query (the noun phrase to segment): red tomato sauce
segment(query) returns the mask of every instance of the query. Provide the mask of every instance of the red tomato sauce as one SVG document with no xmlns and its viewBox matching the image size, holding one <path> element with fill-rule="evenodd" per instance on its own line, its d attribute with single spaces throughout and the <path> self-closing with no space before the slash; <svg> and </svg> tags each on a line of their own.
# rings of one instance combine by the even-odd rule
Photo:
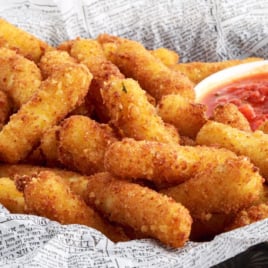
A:
<svg viewBox="0 0 268 268">
<path fill-rule="evenodd" d="M 232 81 L 232 82 L 215 89 L 210 92 L 202 98 L 201 102 L 208 105 L 208 115 L 211 115 L 214 108 L 219 104 L 231 103 L 235 104 L 248 120 L 251 126 L 252 130 L 256 130 L 260 124 L 264 121 L 268 119 L 268 74 L 261 74 L 251 76 Z"/>
</svg>

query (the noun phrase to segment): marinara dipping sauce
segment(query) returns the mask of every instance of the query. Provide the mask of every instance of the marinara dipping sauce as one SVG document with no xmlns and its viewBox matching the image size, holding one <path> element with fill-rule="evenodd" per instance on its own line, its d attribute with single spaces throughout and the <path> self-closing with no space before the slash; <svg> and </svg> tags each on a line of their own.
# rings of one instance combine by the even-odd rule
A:
<svg viewBox="0 0 268 268">
<path fill-rule="evenodd" d="M 268 118 L 268 73 L 264 73 L 260 74 L 256 74 L 243 77 L 228 83 L 224 84 L 213 89 L 203 96 L 199 101 L 208 105 L 208 115 L 211 115 L 214 108 L 219 104 L 231 103 L 235 104 L 248 120 L 251 126 L 252 130 L 256 130 L 260 124 Z"/>
</svg>

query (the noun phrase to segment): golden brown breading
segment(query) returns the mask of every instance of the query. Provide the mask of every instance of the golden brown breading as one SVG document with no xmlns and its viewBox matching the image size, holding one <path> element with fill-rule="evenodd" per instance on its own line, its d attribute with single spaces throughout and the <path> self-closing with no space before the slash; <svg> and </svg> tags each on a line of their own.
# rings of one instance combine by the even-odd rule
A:
<svg viewBox="0 0 268 268">
<path fill-rule="evenodd" d="M 178 71 L 171 70 L 155 57 L 139 43 L 131 40 L 124 39 L 123 42 L 118 41 L 116 50 L 111 60 L 118 66 L 122 73 L 129 77 L 133 78 L 139 82 L 142 88 L 155 98 L 158 102 L 164 95 L 173 94 L 179 94 L 184 97 L 193 100 L 194 96 L 193 84 L 185 75 Z M 117 37 L 114 37 L 115 40 L 121 38 Z M 102 38 L 102 44 L 105 42 Z"/>
<path fill-rule="evenodd" d="M 243 210 L 238 213 L 234 219 L 225 229 L 225 231 L 229 231 L 234 229 L 239 228 L 252 223 L 268 218 L 268 204 L 266 203 L 260 203 L 262 204 L 255 205 Z"/>
<path fill-rule="evenodd" d="M 64 178 L 69 185 L 73 193 L 77 194 L 78 195 L 86 202 L 88 198 L 88 194 L 87 190 L 88 180 L 91 178 L 87 176 L 83 176 L 81 175 L 73 178 Z"/>
<path fill-rule="evenodd" d="M 41 83 L 41 87 L 27 103 L 22 106 L 18 112 L 11 117 L 9 122 L 4 126 L 0 133 L 0 159 L 5 162 L 11 163 L 15 163 L 25 158 L 33 148 L 37 145 L 45 131 L 56 124 L 72 110 L 82 102 L 87 93 L 92 76 L 84 66 L 76 64 L 69 64 L 65 67 L 63 67 L 54 72 L 49 78 Z"/>
<path fill-rule="evenodd" d="M 69 171 L 63 169 L 57 168 L 51 168 L 42 166 L 30 165 L 20 164 L 16 165 L 2 164 L 0 166 L 0 177 L 8 177 L 13 180 L 16 176 L 17 175 L 22 176 L 26 175 L 27 176 L 34 176 L 42 171 L 47 171 L 52 172 L 57 175 L 64 179 L 66 183 L 70 186 L 71 190 L 76 194 L 82 196 L 80 197 L 84 198 L 84 192 L 87 188 L 87 182 L 89 177 L 80 174 L 80 173 Z"/>
<path fill-rule="evenodd" d="M 90 88 L 87 98 L 90 102 L 94 103 L 96 112 L 99 120 L 102 122 L 108 122 L 110 118 L 109 117 L 101 95 L 100 90 L 103 86 L 104 82 L 109 81 L 115 77 L 120 78 L 120 79 L 124 77 L 120 72 L 118 68 L 111 62 L 107 60 L 105 56 L 101 46 L 96 40 L 88 39 L 84 39 L 78 38 L 67 43 L 60 45 L 59 48 L 69 51 L 70 55 L 75 58 L 81 63 L 85 64 L 93 75 L 93 79 Z"/>
<path fill-rule="evenodd" d="M 0 47 L 4 47 L 9 48 L 16 51 L 20 54 L 29 59 L 37 63 L 43 54 L 47 50 L 53 49 L 46 43 L 25 31 L 16 27 L 5 20 L 1 18 L 0 21 Z"/>
<path fill-rule="evenodd" d="M 139 140 L 152 140 L 175 144 L 179 144 L 179 134 L 165 125 L 160 116 L 157 115 L 156 108 L 149 103 L 145 93 L 134 79 L 116 79 L 104 85 L 106 86 L 101 91 L 102 97 L 110 116 L 112 124 L 121 131 L 123 137 L 130 137 Z"/>
<path fill-rule="evenodd" d="M 97 39 L 97 40 L 102 46 L 105 55 L 107 59 L 113 62 L 113 56 L 119 44 L 123 42 L 128 39 L 126 39 L 120 38 L 106 34 L 100 34 Z M 179 59 L 179 55 L 174 51 L 163 47 L 161 47 L 154 50 L 151 50 L 150 53 L 164 64 L 169 67 L 170 67 L 178 63 Z M 67 44 L 64 44 L 64 47 L 68 47 Z"/>
<path fill-rule="evenodd" d="M 14 181 L 7 177 L 1 177 L 0 180 L 0 203 L 4 206 L 12 213 L 25 213 L 25 209 L 24 208 L 25 204 L 23 194 L 17 190 L 16 186 L 14 182 Z"/>
<path fill-rule="evenodd" d="M 53 74 L 58 69 L 67 64 L 72 64 L 77 62 L 77 60 L 69 55 L 66 51 L 54 50 L 53 51 L 49 51 L 44 54 L 41 59 L 39 63 L 39 66 L 41 70 L 44 79 L 45 78 L 46 78 Z M 77 114 L 89 116 L 92 114 L 93 110 L 93 105 L 89 100 L 85 101 L 74 110 L 69 113 L 72 114 Z"/>
<path fill-rule="evenodd" d="M 188 211 L 181 205 L 173 200 L 146 187 L 141 186 L 137 184 L 117 179 L 108 173 L 99 173 L 90 177 L 88 184 L 88 202 L 107 217 L 112 221 L 117 222 L 123 225 L 129 226 L 135 230 L 140 231 L 146 235 L 158 239 L 168 245 L 175 247 L 182 247 L 188 239 L 190 232 L 192 220 Z"/>
<path fill-rule="evenodd" d="M 242 209 L 250 206 L 256 200 L 258 200 L 263 186 L 263 179 L 259 174 L 257 170 L 247 158 L 243 157 L 238 157 L 231 159 L 227 159 L 224 163 L 218 164 L 213 163 L 212 165 L 203 170 L 198 172 L 189 180 L 181 184 L 165 189 L 161 190 L 161 192 L 173 198 L 188 208 L 193 217 L 201 219 L 212 213 L 223 213 L 227 214 L 237 212 Z"/>
<path fill-rule="evenodd" d="M 60 126 L 56 125 L 46 131 L 41 139 L 39 149 L 41 150 L 41 154 L 45 157 L 46 163 L 47 165 L 51 166 L 55 166 L 59 165 L 58 148 L 58 142 L 57 137 L 59 129 L 60 131 Z"/>
<path fill-rule="evenodd" d="M 54 50 L 52 51 L 47 51 L 42 57 L 38 65 L 42 73 L 43 78 L 45 79 L 52 75 L 54 71 L 58 69 L 61 65 L 64 65 L 68 63 L 74 63 L 78 62 L 65 51 Z"/>
<path fill-rule="evenodd" d="M 76 172 L 64 170 L 65 169 L 47 167 L 34 165 L 24 164 L 1 164 L 0 167 L 0 177 L 8 177 L 12 179 L 17 175 L 24 176 L 24 175 L 31 176 L 39 173 L 42 171 L 49 171 L 54 173 L 61 177 L 67 181 L 73 181 L 80 178 L 81 176 L 84 177 L 84 176 Z"/>
<path fill-rule="evenodd" d="M 73 44 L 74 40 L 67 40 L 63 42 L 58 45 L 57 48 L 59 50 L 68 52 L 70 55 L 70 51 Z M 79 39 L 78 37 L 77 39 Z"/>
<path fill-rule="evenodd" d="M 6 122 L 7 122 L 12 110 L 12 105 L 10 100 L 5 92 L 0 90 L 0 131 Z"/>
<path fill-rule="evenodd" d="M 108 145 L 117 140 L 115 133 L 107 124 L 100 124 L 90 118 L 82 116 L 71 116 L 63 121 L 59 130 L 58 141 L 58 153 L 59 159 L 67 168 L 79 171 L 82 173 L 90 175 L 96 172 L 104 171 L 104 154 Z"/>
<path fill-rule="evenodd" d="M 212 117 L 211 119 L 218 122 L 229 125 L 230 126 L 241 130 L 250 132 L 251 128 L 249 122 L 246 118 L 239 110 L 237 106 L 231 103 L 225 103 L 227 104 L 218 105 L 213 111 Z"/>
<path fill-rule="evenodd" d="M 190 80 L 196 84 L 210 75 L 223 69 L 237 65 L 249 62 L 264 60 L 261 58 L 249 57 L 251 58 L 246 58 L 242 60 L 231 60 L 216 62 L 198 62 L 180 63 L 171 67 L 174 70 L 179 71 L 186 75 Z"/>
<path fill-rule="evenodd" d="M 201 129 L 198 134 L 196 140 L 198 144 L 211 146 L 215 145 L 226 148 L 234 152 L 239 155 L 243 155 L 249 157 L 252 162 L 260 169 L 260 173 L 268 180 L 268 163 L 267 159 L 268 155 L 268 135 L 263 133 L 262 131 L 255 131 L 254 133 L 242 131 L 227 125 L 218 122 L 212 121 L 208 121 Z"/>
<path fill-rule="evenodd" d="M 179 56 L 175 51 L 162 47 L 150 51 L 153 56 L 157 58 L 164 64 L 169 67 L 170 67 L 178 63 L 179 59 Z"/>
<path fill-rule="evenodd" d="M 106 58 L 110 61 L 113 62 L 114 62 L 114 56 L 119 44 L 123 43 L 126 39 L 104 33 L 105 34 L 99 34 L 97 38 L 97 40 L 101 45 Z"/>
<path fill-rule="evenodd" d="M 27 163 L 42 164 L 46 166 L 61 166 L 58 155 L 58 145 L 57 134 L 60 128 L 60 126 L 56 125 L 52 127 L 45 131 L 40 141 L 40 145 L 29 155 L 25 161 Z"/>
<path fill-rule="evenodd" d="M 111 35 L 106 33 L 102 33 L 98 35 L 97 40 L 102 46 L 107 44 L 110 43 L 115 45 L 116 47 L 123 42 L 125 42 L 123 41 L 128 39 L 121 38 L 117 36 Z"/>
<path fill-rule="evenodd" d="M 104 43 L 106 44 L 102 44 L 102 48 L 104 52 L 106 59 L 112 62 L 114 61 L 114 58 L 113 57 L 115 52 L 117 48 L 117 44 L 115 43 Z"/>
<path fill-rule="evenodd" d="M 60 176 L 48 171 L 43 171 L 31 177 L 23 176 L 22 177 L 18 176 L 15 179 L 17 188 L 23 191 L 26 207 L 28 213 L 38 215 L 49 218 L 49 219 L 58 221 L 62 224 L 82 224 L 96 229 L 100 231 L 113 241 L 124 241 L 128 240 L 121 229 L 117 229 L 101 218 L 100 215 L 87 205 L 82 199 L 82 198 L 72 192 L 68 185 Z"/>
<path fill-rule="evenodd" d="M 223 149 L 211 148 L 203 146 L 187 146 L 173 145 L 151 141 L 136 141 L 132 139 L 125 139 L 119 142 L 115 142 L 109 146 L 105 154 L 104 163 L 106 170 L 119 177 L 125 179 L 134 179 L 141 178 L 150 180 L 159 185 L 166 183 L 177 184 L 192 178 L 196 173 L 206 169 L 213 163 L 222 163 L 227 159 L 237 157 L 233 152 Z"/>
<path fill-rule="evenodd" d="M 39 88 L 40 86 L 42 77 L 39 68 L 31 61 L 18 54 L 14 51 L 6 48 L 0 48 L 0 90 L 5 91 L 13 102 L 16 110 L 20 108 L 24 104 L 28 101 Z"/>
<path fill-rule="evenodd" d="M 265 185 L 264 183 L 263 188 L 260 194 L 260 198 L 261 199 L 257 200 L 256 204 L 264 203 L 268 203 L 268 186 L 266 183 Z"/>
<path fill-rule="evenodd" d="M 162 97 L 158 104 L 157 109 L 158 113 L 165 122 L 172 124 L 177 128 L 179 134 L 190 137 L 190 138 L 194 138 L 200 129 L 205 123 L 207 121 L 206 114 L 206 106 L 202 104 L 191 102 L 188 100 L 177 94 L 171 94 Z"/>
</svg>

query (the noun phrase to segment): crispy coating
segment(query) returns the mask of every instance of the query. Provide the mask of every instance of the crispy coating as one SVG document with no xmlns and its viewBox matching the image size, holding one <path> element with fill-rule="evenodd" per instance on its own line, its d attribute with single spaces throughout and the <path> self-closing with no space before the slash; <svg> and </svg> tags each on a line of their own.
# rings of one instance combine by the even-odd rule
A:
<svg viewBox="0 0 268 268">
<path fill-rule="evenodd" d="M 48 171 L 43 171 L 36 175 L 31 177 L 23 176 L 17 176 L 15 180 L 18 189 L 22 190 L 25 200 L 26 208 L 28 213 L 38 215 L 49 218 L 49 219 L 58 221 L 62 224 L 82 224 L 96 229 L 100 231 L 113 241 L 124 241 L 128 239 L 121 230 L 114 227 L 100 217 L 100 215 L 87 205 L 82 199 L 82 198 L 72 192 L 68 185 L 60 176 Z"/>
<path fill-rule="evenodd" d="M 16 51 L 20 54 L 29 59 L 37 63 L 43 54 L 47 50 L 53 49 L 46 43 L 37 38 L 21 29 L 20 29 L 1 18 L 0 21 L 0 47 L 5 47 Z"/>
<path fill-rule="evenodd" d="M 25 161 L 29 161 L 31 163 L 37 164 L 41 164 L 47 166 L 61 166 L 58 155 L 58 142 L 57 137 L 60 126 L 56 125 L 52 127 L 45 131 L 40 141 L 40 145 L 29 155 Z"/>
<path fill-rule="evenodd" d="M 49 171 L 54 173 L 66 180 L 68 181 L 68 180 L 72 181 L 80 178 L 82 175 L 76 172 L 71 171 L 58 168 L 54 168 L 41 166 L 25 164 L 1 164 L 0 167 L 0 177 L 8 177 L 12 179 L 17 175 L 24 176 L 24 175 L 31 176 L 39 173 L 42 171 Z"/>
<path fill-rule="evenodd" d="M 8 120 L 10 113 L 11 115 L 12 106 L 11 102 L 6 93 L 5 92 L 0 90 L 0 131 L 4 125 Z"/>
<path fill-rule="evenodd" d="M 65 68 L 63 67 L 54 72 L 48 79 L 42 82 L 41 87 L 27 103 L 22 106 L 18 112 L 11 117 L 9 122 L 5 125 L 0 133 L 0 159 L 5 162 L 11 163 L 15 163 L 25 158 L 33 148 L 37 145 L 45 131 L 56 124 L 72 110 L 79 105 L 87 93 L 92 76 L 84 66 L 76 64 L 70 65 L 69 63 Z"/>
<path fill-rule="evenodd" d="M 1 165 L 0 166 L 0 177 L 8 177 L 13 180 L 17 175 L 22 176 L 34 176 L 42 171 L 47 171 L 52 172 L 57 175 L 64 179 L 66 183 L 70 186 L 71 190 L 76 194 L 82 196 L 80 197 L 84 198 L 84 191 L 86 191 L 87 187 L 87 182 L 89 177 L 79 174 L 81 173 L 73 172 L 71 171 L 58 168 L 53 168 L 41 166 L 33 165 L 20 164 L 16 165 L 3 164 Z"/>
<path fill-rule="evenodd" d="M 192 178 L 196 173 L 206 169 L 213 163 L 223 163 L 226 159 L 236 157 L 236 155 L 230 151 L 223 149 L 211 148 L 203 146 L 195 146 L 197 147 L 174 145 L 151 141 L 136 141 L 132 139 L 124 139 L 123 141 L 115 142 L 109 146 L 105 154 L 104 163 L 106 170 L 121 178 L 128 179 L 133 179 L 142 178 L 148 180 L 150 180 L 159 185 L 166 183 L 177 184 Z"/>
<path fill-rule="evenodd" d="M 28 101 L 39 88 L 40 86 L 42 77 L 39 68 L 31 61 L 18 54 L 14 51 L 6 48 L 0 48 L 0 90 L 5 91 L 13 102 L 16 110 L 20 108 L 24 104 Z M 1 18 L 0 23 L 1 25 Z"/>
<path fill-rule="evenodd" d="M 124 42 L 117 42 L 117 48 L 112 58 L 114 64 L 118 66 L 122 73 L 129 77 L 133 78 L 139 82 L 142 88 L 155 98 L 158 102 L 164 95 L 173 94 L 179 94 L 192 100 L 194 99 L 194 92 L 192 83 L 185 75 L 178 71 L 171 70 L 155 57 L 139 43 L 131 40 L 124 39 Z M 121 39 L 118 37 L 113 37 L 116 39 Z M 105 41 L 101 40 L 103 44 Z"/>
<path fill-rule="evenodd" d="M 224 61 L 216 62 L 198 62 L 180 63 L 172 66 L 171 68 L 174 70 L 179 71 L 186 75 L 192 82 L 196 84 L 210 75 L 226 68 L 241 64 L 250 62 L 264 60 L 261 58 L 249 57 L 251 58 L 246 58 L 242 60 L 237 59 Z"/>
<path fill-rule="evenodd" d="M 46 78 L 53 74 L 59 68 L 67 64 L 72 64 L 77 62 L 77 60 L 69 55 L 68 52 L 64 51 L 56 50 L 52 50 L 54 51 L 49 51 L 44 54 L 41 59 L 38 65 L 39 65 L 43 78 Z M 84 100 L 83 103 L 73 110 L 70 114 L 77 114 L 89 116 L 91 115 L 93 111 L 93 107 L 92 103 L 90 103 L 89 99 L 88 101 Z"/>
<path fill-rule="evenodd" d="M 189 138 L 194 138 L 200 129 L 205 123 L 207 121 L 206 114 L 206 106 L 202 104 L 191 102 L 188 100 L 177 94 L 171 94 L 162 97 L 158 104 L 157 109 L 158 113 L 165 122 L 172 124 L 176 127 L 180 135 L 191 137 Z"/>
<path fill-rule="evenodd" d="M 95 73 L 98 74 L 102 75 L 102 71 L 101 74 L 99 71 L 101 67 L 95 66 L 94 65 L 100 64 L 104 62 L 102 61 L 107 61 L 101 46 L 96 40 L 92 39 L 86 39 L 78 38 L 75 40 L 71 41 L 71 46 L 69 50 L 69 53 L 80 62 L 82 62 L 88 66 L 88 67 L 94 69 L 95 67 L 97 72 Z M 93 63 L 93 59 L 95 60 L 96 64 Z"/>
<path fill-rule="evenodd" d="M 38 65 L 42 73 L 43 78 L 45 79 L 49 77 L 49 76 L 53 74 L 53 72 L 59 68 L 59 66 L 69 63 L 74 63 L 78 62 L 65 51 L 54 50 L 52 51 L 47 51 L 42 57 Z"/>
<path fill-rule="evenodd" d="M 70 55 L 70 51 L 72 46 L 74 42 L 74 40 L 67 40 L 63 42 L 58 45 L 57 48 L 59 50 L 68 52 Z"/>
<path fill-rule="evenodd" d="M 260 169 L 260 173 L 266 178 L 268 178 L 268 163 L 267 159 L 268 155 L 268 135 L 263 133 L 262 131 L 255 131 L 254 133 L 242 131 L 227 125 L 217 122 L 212 121 L 208 121 L 201 129 L 197 135 L 196 142 L 201 145 L 215 145 L 226 148 L 234 152 L 239 155 L 243 155 L 249 157 L 252 162 Z"/>
<path fill-rule="evenodd" d="M 93 79 L 90 88 L 87 98 L 91 102 L 95 104 L 95 110 L 99 120 L 102 122 L 108 122 L 110 118 L 109 118 L 107 110 L 105 106 L 101 95 L 100 90 L 103 86 L 104 82 L 109 81 L 115 77 L 120 78 L 124 77 L 120 72 L 118 68 L 111 62 L 107 60 L 105 56 L 101 46 L 96 40 L 88 39 L 83 39 L 79 38 L 66 43 L 61 45 L 59 48 L 69 51 L 70 55 L 76 59 L 81 63 L 85 64 L 93 75 Z"/>
<path fill-rule="evenodd" d="M 58 137 L 58 153 L 60 161 L 67 167 L 70 169 L 80 171 L 81 173 L 90 175 L 96 172 L 104 171 L 104 154 L 108 145 L 117 140 L 115 133 L 107 124 L 100 124 L 90 118 L 83 116 L 71 116 L 62 122 Z"/>
<path fill-rule="evenodd" d="M 132 79 L 116 79 L 111 82 L 106 84 L 104 89 L 101 91 L 103 99 L 109 113 L 113 125 L 121 131 L 123 137 L 130 137 L 139 140 L 151 140 L 174 144 L 179 144 L 179 134 L 165 125 L 161 118 L 157 113 L 156 109 L 148 100 L 144 92 L 136 81 Z"/>
<path fill-rule="evenodd" d="M 88 194 L 87 188 L 88 182 L 88 180 L 91 178 L 87 176 L 81 176 L 81 175 L 71 179 L 69 179 L 65 180 L 69 183 L 70 189 L 71 187 L 72 192 L 78 195 L 86 202 L 87 202 L 88 196 L 87 198 Z"/>
<path fill-rule="evenodd" d="M 120 38 L 117 36 L 110 35 L 105 33 L 102 34 L 99 34 L 97 37 L 97 41 L 101 44 L 103 51 L 106 57 L 109 61 L 114 62 L 115 60 L 115 53 L 119 45 L 128 39 Z"/>
<path fill-rule="evenodd" d="M 268 186 L 266 183 L 265 185 L 264 183 L 263 188 L 260 194 L 260 199 L 255 203 L 257 204 L 264 203 L 268 203 Z"/>
<path fill-rule="evenodd" d="M 59 129 L 60 131 L 60 126 L 56 125 L 46 131 L 41 139 L 39 148 L 41 152 L 41 154 L 45 157 L 46 163 L 47 165 L 51 166 L 55 166 L 59 164 L 58 151 L 58 142 L 57 137 Z"/>
<path fill-rule="evenodd" d="M 236 216 L 232 222 L 225 228 L 225 231 L 228 231 L 245 226 L 258 221 L 268 218 L 268 204 L 266 203 L 260 203 L 262 204 L 254 205 L 246 209 L 241 210 Z"/>
<path fill-rule="evenodd" d="M 12 213 L 25 213 L 25 209 L 24 208 L 25 204 L 23 194 L 17 190 L 16 186 L 14 182 L 14 181 L 7 177 L 1 177 L 0 180 L 0 203 L 4 206 Z"/>
<path fill-rule="evenodd" d="M 119 71 L 118 67 L 113 64 L 113 63 L 106 59 L 104 52 L 100 44 L 95 40 L 78 38 L 78 39 L 63 43 L 58 47 L 67 51 L 80 62 L 86 65 L 90 71 L 93 75 L 93 80 L 91 84 L 90 90 L 86 99 L 86 103 L 95 103 L 95 110 L 97 117 L 100 122 L 107 122 L 111 119 L 109 115 L 107 108 L 104 103 L 103 97 L 100 90 L 107 90 L 105 85 L 109 82 L 115 79 L 123 79 L 124 75 Z M 155 106 L 155 99 L 151 95 L 146 92 L 146 96 L 149 102 Z"/>
<path fill-rule="evenodd" d="M 175 247 L 182 247 L 188 239 L 190 232 L 192 220 L 188 211 L 180 204 L 175 202 L 174 200 L 156 192 L 146 187 L 143 187 L 137 184 L 117 179 L 108 173 L 99 173 L 92 176 L 91 177 L 88 183 L 88 202 L 98 210 L 105 214 L 111 221 L 117 222 L 123 225 L 129 226 L 135 230 L 140 231 L 146 235 L 158 239 L 168 245 Z"/>
<path fill-rule="evenodd" d="M 115 47 L 116 45 L 116 47 L 120 44 L 124 42 L 124 41 L 128 39 L 121 38 L 117 36 L 111 35 L 106 33 L 102 33 L 97 36 L 97 41 L 103 46 L 110 43 L 110 44 L 114 44 Z"/>
<path fill-rule="evenodd" d="M 237 106 L 231 103 L 225 103 L 227 104 L 217 105 L 213 111 L 212 117 L 211 119 L 218 122 L 229 125 L 230 126 L 241 130 L 250 132 L 251 128 L 249 123 L 245 116 L 240 112 Z"/>
<path fill-rule="evenodd" d="M 79 39 L 74 41 L 70 51 L 70 54 L 74 57 L 80 62 L 86 65 L 90 71 L 93 75 L 93 78 L 88 95 L 86 99 L 88 103 L 94 103 L 95 107 L 95 112 L 97 116 L 99 121 L 106 123 L 110 120 L 109 114 L 105 105 L 100 91 L 103 87 L 104 83 L 111 80 L 115 78 L 122 78 L 124 77 L 116 66 L 111 62 L 107 60 L 105 56 L 101 46 L 96 40 L 86 39 Z"/>
<path fill-rule="evenodd" d="M 149 94 L 149 93 L 145 91 L 146 97 L 148 102 L 151 104 L 156 107 L 157 104 L 155 98 Z"/>
<path fill-rule="evenodd" d="M 157 58 L 164 64 L 169 67 L 170 67 L 178 63 L 179 59 L 179 56 L 175 51 L 162 47 L 150 51 L 153 56 Z"/>
<path fill-rule="evenodd" d="M 123 41 L 127 39 L 120 38 L 106 34 L 100 34 L 97 39 L 97 40 L 102 46 L 105 55 L 107 59 L 113 62 L 114 60 L 114 55 L 117 48 L 120 43 L 125 42 Z M 178 63 L 179 59 L 179 55 L 174 51 L 163 47 L 161 47 L 154 50 L 151 50 L 150 53 L 164 64 L 169 67 L 170 67 Z"/>
<path fill-rule="evenodd" d="M 117 48 L 117 44 L 114 42 L 109 42 L 101 44 L 102 46 L 102 48 L 104 52 L 105 56 L 109 61 L 114 62 L 115 59 L 114 58 L 115 52 Z M 99 37 L 98 40 L 99 42 Z"/>
<path fill-rule="evenodd" d="M 244 157 L 238 157 L 231 159 L 227 159 L 224 163 L 218 164 L 213 163 L 212 165 L 201 171 L 196 173 L 192 178 L 185 182 L 176 186 L 161 190 L 161 192 L 173 198 L 188 208 L 193 217 L 201 219 L 212 213 L 223 213 L 227 214 L 237 212 L 242 209 L 248 207 L 256 200 L 258 200 L 263 186 L 263 179 L 250 161 Z"/>
</svg>

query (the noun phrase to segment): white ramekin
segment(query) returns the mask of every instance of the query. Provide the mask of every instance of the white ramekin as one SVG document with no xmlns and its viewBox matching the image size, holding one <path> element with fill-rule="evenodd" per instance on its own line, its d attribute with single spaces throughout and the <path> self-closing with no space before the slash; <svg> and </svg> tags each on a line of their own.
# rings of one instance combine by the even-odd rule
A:
<svg viewBox="0 0 268 268">
<path fill-rule="evenodd" d="M 268 60 L 259 61 L 248 63 L 242 64 L 227 68 L 211 75 L 206 78 L 199 83 L 195 86 L 196 102 L 202 103 L 202 100 L 207 94 L 215 89 L 241 78 L 259 74 L 268 74 Z"/>
</svg>

